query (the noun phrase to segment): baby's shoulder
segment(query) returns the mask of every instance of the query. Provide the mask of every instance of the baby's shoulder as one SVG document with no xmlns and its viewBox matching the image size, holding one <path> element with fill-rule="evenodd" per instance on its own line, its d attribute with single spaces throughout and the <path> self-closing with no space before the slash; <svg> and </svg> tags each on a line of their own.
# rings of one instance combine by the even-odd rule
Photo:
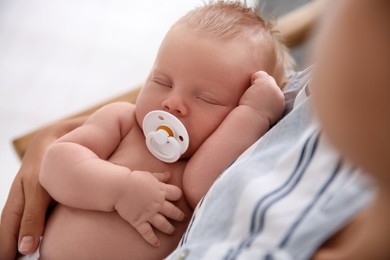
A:
<svg viewBox="0 0 390 260">
<path fill-rule="evenodd" d="M 98 109 L 91 117 L 92 119 L 95 118 L 99 120 L 106 120 L 106 122 L 115 121 L 123 121 L 121 120 L 127 121 L 131 121 L 134 119 L 135 109 L 135 105 L 127 102 L 113 102 L 115 103 L 110 103 Z"/>
<path fill-rule="evenodd" d="M 117 113 L 126 112 L 126 113 L 130 112 L 134 113 L 135 109 L 135 105 L 131 103 L 123 101 L 119 102 L 116 102 L 110 103 L 102 107 L 97 111 L 105 111 L 103 112 L 109 111 L 111 114 L 112 112 Z"/>
<path fill-rule="evenodd" d="M 127 102 L 115 102 L 106 105 L 100 108 L 95 112 L 87 119 L 85 124 L 90 125 L 95 125 L 108 130 L 109 131 L 115 131 L 119 128 L 122 135 L 126 133 L 136 124 L 135 115 L 135 105 Z"/>
</svg>

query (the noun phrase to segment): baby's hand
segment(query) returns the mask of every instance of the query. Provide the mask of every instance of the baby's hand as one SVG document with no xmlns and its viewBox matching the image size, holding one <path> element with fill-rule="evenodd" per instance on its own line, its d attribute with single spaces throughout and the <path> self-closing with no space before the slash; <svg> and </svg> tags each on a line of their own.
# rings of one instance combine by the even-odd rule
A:
<svg viewBox="0 0 390 260">
<path fill-rule="evenodd" d="M 267 117 L 271 126 L 273 124 L 282 116 L 285 106 L 284 96 L 281 90 L 277 84 L 274 78 L 263 71 L 258 71 L 252 75 L 251 81 L 251 85 L 246 91 L 243 95 L 240 100 L 239 105 L 246 105 L 252 108 L 258 113 Z"/>
<path fill-rule="evenodd" d="M 181 198 L 182 194 L 181 190 L 176 186 L 164 183 L 169 179 L 169 173 L 153 173 L 141 171 L 132 171 L 127 177 L 123 185 L 115 205 L 115 209 L 121 217 L 131 224 L 141 235 L 147 242 L 156 247 L 160 246 L 160 241 L 153 230 L 152 226 L 164 233 L 168 234 L 172 234 L 174 230 L 173 225 L 166 219 L 168 218 L 179 221 L 184 220 L 184 213 L 169 201 L 175 201 Z"/>
</svg>

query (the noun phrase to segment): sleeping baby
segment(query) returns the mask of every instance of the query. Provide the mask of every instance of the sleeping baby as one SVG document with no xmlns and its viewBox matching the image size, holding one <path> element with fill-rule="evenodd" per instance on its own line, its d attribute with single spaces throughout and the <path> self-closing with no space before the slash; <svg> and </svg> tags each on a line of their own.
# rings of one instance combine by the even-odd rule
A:
<svg viewBox="0 0 390 260">
<path fill-rule="evenodd" d="M 35 256 L 50 259 L 162 259 L 176 247 L 187 225 L 194 208 L 218 176 L 246 149 L 257 140 L 281 117 L 284 110 L 284 98 L 280 88 L 285 80 L 284 70 L 289 56 L 269 23 L 258 16 L 254 10 L 239 3 L 217 1 L 192 10 L 173 25 L 162 42 L 153 66 L 135 105 L 127 103 L 113 103 L 102 108 L 90 116 L 83 125 L 63 136 L 47 149 L 40 173 L 41 184 L 58 203 L 49 217 L 40 247 Z"/>
</svg>

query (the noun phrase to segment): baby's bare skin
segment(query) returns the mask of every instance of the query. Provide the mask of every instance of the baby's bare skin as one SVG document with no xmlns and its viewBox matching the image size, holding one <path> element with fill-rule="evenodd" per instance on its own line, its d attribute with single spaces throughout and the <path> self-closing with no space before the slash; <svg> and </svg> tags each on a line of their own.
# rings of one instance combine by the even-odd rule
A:
<svg viewBox="0 0 390 260">
<path fill-rule="evenodd" d="M 44 235 L 41 251 L 42 258 L 53 259 L 160 259 L 168 255 L 177 245 L 197 204 L 223 170 L 227 168 L 236 158 L 265 133 L 282 115 L 284 108 L 284 97 L 274 78 L 264 71 L 273 71 L 274 56 L 263 51 L 258 52 L 257 36 L 246 34 L 228 40 L 210 37 L 195 30 L 190 23 L 180 22 L 171 28 L 161 45 L 151 72 L 138 97 L 136 106 L 124 103 L 110 104 L 97 111 L 80 127 L 62 137 L 48 149 L 43 160 L 40 176 L 41 185 L 61 204 L 71 206 L 72 208 L 59 205 L 49 219 Z M 189 147 L 178 162 L 170 164 L 159 161 L 148 151 L 141 126 L 146 115 L 153 110 L 163 110 L 177 117 L 185 127 L 189 136 Z M 170 180 L 156 179 L 152 175 L 170 172 Z M 175 229 L 173 236 L 166 228 L 169 220 Z M 151 225 L 158 238 L 149 235 L 148 229 Z M 171 219 L 181 220 L 182 212 L 186 217 L 183 222 L 176 222 Z"/>
<path fill-rule="evenodd" d="M 255 140 L 269 128 L 269 122 L 274 122 L 283 111 L 283 97 L 274 80 L 264 72 L 257 72 L 252 75 L 252 85 L 240 99 L 240 105 L 231 111 L 229 115 L 217 130 L 202 146 L 198 151 L 204 156 L 193 155 L 190 160 L 182 159 L 174 163 L 165 163 L 155 158 L 148 150 L 143 132 L 136 120 L 136 108 L 128 104 L 114 104 L 105 108 L 96 115 L 90 122 L 102 123 L 112 120 L 116 122 L 114 115 L 119 116 L 119 125 L 112 128 L 113 132 L 119 132 L 123 134 L 121 140 L 117 140 L 119 145 L 107 159 L 112 165 L 121 166 L 133 172 L 129 174 L 150 174 L 154 172 L 170 172 L 168 183 L 181 189 L 187 197 L 183 196 L 174 204 L 188 217 L 181 223 L 170 220 L 175 228 L 174 235 L 166 235 L 154 229 L 160 241 L 160 246 L 154 247 L 145 240 L 135 228 L 115 211 L 109 212 L 77 209 L 59 205 L 55 209 L 48 222 L 41 249 L 42 258 L 51 259 L 155 259 L 161 259 L 168 255 L 177 245 L 187 225 L 192 212 L 191 201 L 197 202 L 199 198 L 197 193 L 185 192 L 197 187 L 206 190 L 196 178 L 200 173 L 205 172 L 204 165 L 208 165 L 208 169 L 213 164 L 224 165 L 232 163 L 229 158 L 219 163 L 216 158 L 204 164 L 204 157 L 209 158 L 214 154 L 213 149 L 224 144 L 220 138 L 227 140 L 226 134 L 237 137 L 240 136 L 231 132 L 232 126 L 239 122 L 243 129 L 251 129 L 252 133 L 247 133 L 242 137 L 247 140 L 242 140 L 243 149 Z M 54 161 L 45 176 L 50 176 L 59 168 L 59 164 L 64 164 L 61 168 L 65 175 L 70 175 L 68 167 L 73 161 L 67 163 L 61 162 L 68 156 L 74 156 L 68 153 L 62 153 L 51 157 Z M 187 166 L 192 166 L 190 181 L 184 181 L 186 166 L 189 161 L 194 162 L 194 158 L 197 163 Z M 70 186 L 77 185 L 80 172 L 76 170 L 70 178 L 74 180 Z M 77 133 L 68 137 L 64 136 L 60 141 L 67 145 L 72 138 L 77 140 Z M 132 125 L 124 135 L 120 130 L 125 122 Z M 88 136 L 100 136 L 93 132 L 100 128 L 88 128 Z M 233 158 L 239 155 L 243 150 L 236 150 L 229 156 Z M 92 138 L 97 147 L 102 148 L 102 141 L 98 142 Z M 224 151 L 224 156 L 228 154 L 226 147 L 216 149 Z M 92 176 L 101 169 L 95 167 Z M 266 112 L 266 107 L 270 107 L 272 112 Z M 61 183 L 54 191 L 61 190 Z M 67 199 L 71 195 L 67 194 L 63 199 Z M 264 100 L 261 102 L 254 102 L 254 100 Z M 124 108 L 121 114 L 117 111 Z M 105 175 L 112 172 L 108 169 Z M 198 197 L 195 201 L 192 194 Z M 210 168 L 205 173 L 210 174 Z M 129 210 L 133 209 L 129 203 Z M 94 194 L 100 191 L 95 189 Z M 84 188 L 90 183 L 86 182 Z M 83 190 L 79 193 L 83 196 Z"/>
<path fill-rule="evenodd" d="M 144 240 L 138 232 L 116 212 L 105 212 L 77 209 L 58 204 L 49 219 L 40 251 L 42 259 L 87 259 L 93 257 L 93 259 L 161 259 L 170 253 L 177 245 L 187 225 L 192 212 L 184 197 L 173 203 L 185 213 L 186 218 L 183 222 L 171 221 L 175 228 L 174 235 L 167 235 L 154 230 L 161 241 L 160 247 L 154 247 Z M 147 149 L 141 128 L 137 125 L 125 136 L 118 148 L 109 159 L 110 162 L 133 169 L 154 172 L 168 172 L 172 175 L 167 183 L 172 184 L 182 189 L 182 176 L 187 160 L 181 160 L 172 164 L 163 163 L 155 158 Z"/>
<path fill-rule="evenodd" d="M 190 12 L 171 27 L 161 45 L 151 70 L 137 99 L 136 108 L 127 103 L 118 103 L 107 105 L 90 116 L 83 125 L 65 134 L 48 147 L 40 165 L 41 154 L 35 155 L 33 162 L 40 162 L 31 171 L 39 170 L 39 181 L 42 186 L 59 204 L 48 219 L 41 248 L 42 258 L 55 259 L 115 259 L 161 259 L 173 250 L 187 225 L 193 209 L 223 170 L 233 163 L 241 153 L 262 136 L 282 115 L 284 108 L 284 97 L 277 83 L 284 83 L 284 58 L 285 52 L 269 24 L 258 17 L 252 9 L 232 3 L 217 2 L 209 4 Z M 181 156 L 187 160 L 168 165 L 156 160 L 146 148 L 144 135 L 140 128 L 146 115 L 153 110 L 163 110 L 177 117 L 187 130 L 190 142 L 187 151 Z M 30 253 L 37 248 L 41 232 L 26 233 L 21 228 L 20 253 Z M 40 196 L 29 196 L 26 205 L 36 205 L 28 201 L 39 202 Z M 210 24 L 203 28 L 205 16 L 209 17 Z M 38 204 L 38 217 L 44 214 Z M 223 26 L 222 34 L 214 30 Z M 35 214 L 28 219 L 35 223 Z M 25 239 L 34 243 L 26 246 Z M 45 206 L 50 202 L 47 195 L 46 199 Z M 6 248 L 13 248 L 13 243 Z M 264 33 L 266 37 L 258 37 Z"/>
</svg>

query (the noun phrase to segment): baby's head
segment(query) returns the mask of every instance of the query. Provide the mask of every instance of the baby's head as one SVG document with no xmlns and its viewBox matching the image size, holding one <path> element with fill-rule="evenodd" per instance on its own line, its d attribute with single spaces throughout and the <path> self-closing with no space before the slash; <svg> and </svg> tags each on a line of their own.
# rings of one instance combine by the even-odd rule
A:
<svg viewBox="0 0 390 260">
<path fill-rule="evenodd" d="M 281 86 L 285 78 L 284 74 L 286 61 L 289 57 L 276 32 L 273 31 L 271 24 L 259 17 L 253 8 L 249 8 L 239 2 L 226 2 L 218 1 L 198 8 L 191 11 L 175 23 L 168 32 L 160 47 L 151 72 L 146 81 L 137 101 L 136 116 L 140 126 L 147 113 L 153 110 L 164 110 L 176 116 L 185 126 L 189 134 L 190 146 L 185 156 L 190 157 L 197 149 L 214 131 L 231 111 L 237 106 L 242 95 L 251 84 L 251 75 L 260 70 L 264 70 L 276 79 Z"/>
<path fill-rule="evenodd" d="M 275 30 L 272 22 L 261 17 L 259 8 L 250 7 L 241 1 L 217 0 L 208 3 L 189 12 L 175 23 L 172 27 L 172 29 L 178 26 L 188 25 L 188 30 L 198 33 L 202 37 L 221 41 L 222 44 L 233 40 L 242 41 L 244 49 L 252 55 L 254 60 L 259 61 L 257 70 L 264 70 L 270 75 L 274 77 L 279 86 L 283 87 L 287 80 L 285 75 L 286 70 L 292 69 L 294 62 L 282 41 L 280 33 Z"/>
</svg>

